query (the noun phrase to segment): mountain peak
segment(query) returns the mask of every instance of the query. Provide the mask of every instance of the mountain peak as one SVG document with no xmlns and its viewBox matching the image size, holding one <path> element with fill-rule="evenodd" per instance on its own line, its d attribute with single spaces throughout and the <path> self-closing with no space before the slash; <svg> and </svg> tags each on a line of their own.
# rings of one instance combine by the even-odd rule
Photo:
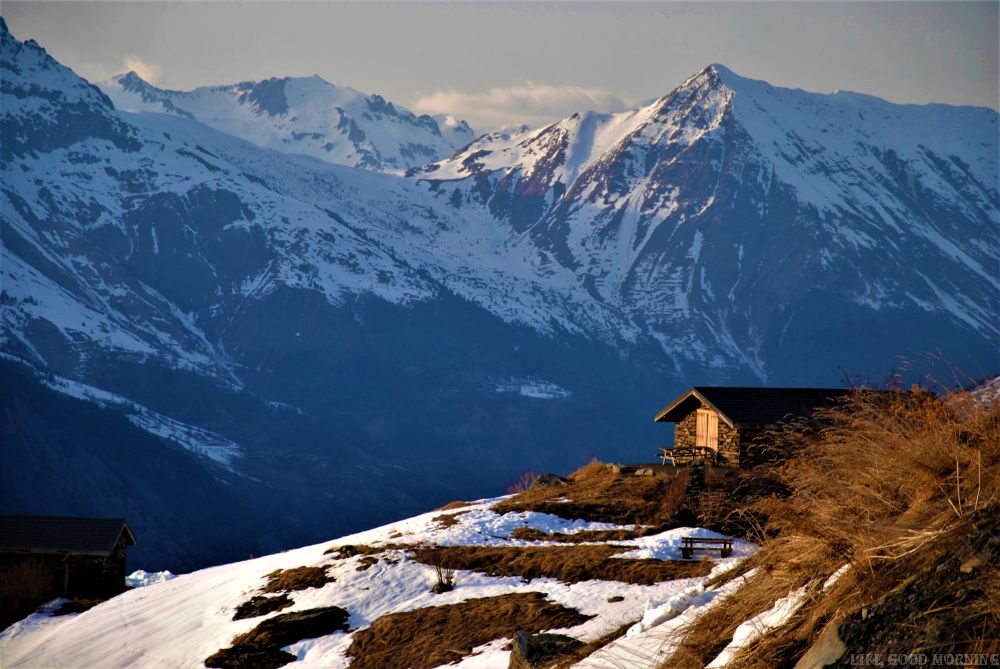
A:
<svg viewBox="0 0 1000 669">
<path fill-rule="evenodd" d="M 149 82 L 145 81 L 140 75 L 133 70 L 129 70 L 128 72 L 114 76 L 111 80 L 116 83 L 127 89 L 140 87 L 146 87 L 150 85 Z"/>
</svg>

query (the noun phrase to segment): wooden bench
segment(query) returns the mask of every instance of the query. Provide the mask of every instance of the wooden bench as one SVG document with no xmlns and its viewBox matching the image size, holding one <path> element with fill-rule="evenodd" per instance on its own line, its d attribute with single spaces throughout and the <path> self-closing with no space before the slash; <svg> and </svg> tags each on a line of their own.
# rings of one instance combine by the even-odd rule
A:
<svg viewBox="0 0 1000 669">
<path fill-rule="evenodd" d="M 682 548 L 681 546 L 682 559 L 689 559 L 693 558 L 694 550 L 707 551 L 719 550 L 722 558 L 731 556 L 733 551 L 733 538 L 715 538 L 693 537 L 689 536 L 682 538 Z"/>
</svg>

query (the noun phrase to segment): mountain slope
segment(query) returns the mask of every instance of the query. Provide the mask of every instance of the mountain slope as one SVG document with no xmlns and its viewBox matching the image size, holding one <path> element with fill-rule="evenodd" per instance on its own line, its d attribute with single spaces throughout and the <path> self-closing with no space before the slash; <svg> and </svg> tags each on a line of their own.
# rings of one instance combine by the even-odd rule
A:
<svg viewBox="0 0 1000 669">
<path fill-rule="evenodd" d="M 99 84 L 101 88 L 122 110 L 163 112 L 195 120 L 264 147 L 286 152 L 306 154 L 329 162 L 379 171 L 399 171 L 445 157 L 472 140 L 475 134 L 467 124 L 449 117 L 435 118 L 425 115 L 417 116 L 377 95 L 366 95 L 348 87 L 333 85 L 319 77 L 273 79 L 222 86 L 203 87 L 185 92 L 160 89 L 146 82 L 133 71 Z"/>
<path fill-rule="evenodd" d="M 643 109 L 617 114 L 580 114 L 538 130 L 484 136 L 453 157 L 410 173 L 455 207 L 484 206 L 566 266 L 602 301 L 645 323 L 672 357 L 696 352 L 703 366 L 729 366 L 741 359 L 763 380 L 789 379 L 788 370 L 850 363 L 827 355 L 832 344 L 860 351 L 877 331 L 879 349 L 891 348 L 901 325 L 913 350 L 931 350 L 950 338 L 949 355 L 977 352 L 961 360 L 975 368 L 987 360 L 984 344 L 998 341 L 996 259 L 1000 253 L 996 111 L 978 108 L 896 105 L 850 92 L 824 95 L 773 87 L 713 65 Z"/>
<path fill-rule="evenodd" d="M 413 551 L 416 546 L 526 551 L 554 551 L 584 556 L 594 545 L 574 546 L 551 541 L 524 541 L 511 535 L 517 529 L 530 528 L 548 535 L 607 530 L 616 526 L 531 512 L 500 514 L 490 508 L 499 499 L 485 499 L 453 511 L 452 523 L 441 522 L 441 512 L 432 512 L 330 542 L 193 573 L 125 593 L 76 616 L 50 617 L 48 611 L 31 616 L 0 634 L 0 651 L 10 667 L 64 666 L 68 664 L 122 668 L 155 664 L 198 666 L 266 618 L 273 621 L 285 614 L 331 606 L 346 609 L 351 630 L 308 634 L 299 641 L 279 644 L 293 652 L 282 660 L 306 667 L 387 666 L 379 657 L 424 656 L 424 661 L 409 666 L 425 666 L 506 667 L 510 653 L 508 642 L 515 631 L 535 624 L 528 619 L 536 612 L 530 593 L 541 593 L 543 604 L 579 612 L 573 624 L 539 626 L 588 643 L 622 635 L 627 627 L 634 627 L 628 640 L 644 651 L 659 630 L 656 626 L 687 609 L 689 616 L 721 591 L 705 585 L 709 568 L 695 561 L 678 562 L 682 535 L 721 536 L 704 529 L 683 527 L 644 537 L 597 545 L 619 555 L 605 561 L 638 564 L 649 569 L 677 568 L 679 577 L 652 583 L 630 582 L 627 576 L 614 579 L 521 578 L 516 569 L 508 575 L 487 575 L 480 570 L 458 570 L 453 591 L 434 595 L 435 570 Z M 331 580 L 316 587 L 297 587 L 286 595 L 292 603 L 278 613 L 233 620 L 238 607 L 263 592 L 271 573 L 300 568 L 317 569 Z M 429 627 L 404 628 L 393 633 L 390 624 L 402 617 L 432 614 L 435 606 L 450 614 Z M 724 573 L 756 549 L 754 545 L 736 540 L 736 556 L 718 560 L 714 574 Z M 472 640 L 473 648 L 440 645 L 457 636 Z M 508 622 L 503 597 L 521 597 Z M 655 667 L 654 655 L 634 658 L 630 666 Z M 596 666 L 613 667 L 625 647 Z M 443 654 L 444 661 L 430 660 Z"/>
</svg>

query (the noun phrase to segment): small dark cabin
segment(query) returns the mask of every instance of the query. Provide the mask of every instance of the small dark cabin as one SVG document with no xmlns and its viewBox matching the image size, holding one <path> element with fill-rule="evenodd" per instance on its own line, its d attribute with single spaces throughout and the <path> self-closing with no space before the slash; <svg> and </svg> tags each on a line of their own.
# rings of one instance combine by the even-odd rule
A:
<svg viewBox="0 0 1000 669">
<path fill-rule="evenodd" d="M 125 588 L 126 564 L 126 549 L 137 542 L 125 519 L 118 518 L 59 517 L 19 515 L 0 515 L 0 570 L 6 570 L 20 563 L 38 564 L 48 573 L 51 581 L 51 597 L 63 596 L 89 598 L 106 597 L 121 593 Z"/>
<path fill-rule="evenodd" d="M 655 422 L 675 422 L 674 447 L 663 450 L 662 457 L 680 464 L 702 456 L 719 465 L 738 467 L 752 466 L 760 460 L 761 454 L 754 447 L 754 439 L 765 429 L 784 421 L 810 416 L 817 409 L 831 406 L 843 400 L 852 391 L 843 389 L 816 388 L 700 387 L 692 387 L 656 415 Z"/>
</svg>

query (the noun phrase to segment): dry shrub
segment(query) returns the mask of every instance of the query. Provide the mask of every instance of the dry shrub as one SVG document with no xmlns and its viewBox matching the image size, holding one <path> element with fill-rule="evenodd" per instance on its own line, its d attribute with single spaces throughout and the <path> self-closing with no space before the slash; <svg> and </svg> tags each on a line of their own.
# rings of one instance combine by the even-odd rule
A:
<svg viewBox="0 0 1000 669">
<path fill-rule="evenodd" d="M 688 482 L 688 471 L 683 468 L 653 476 L 638 476 L 623 474 L 603 463 L 593 462 L 569 475 L 569 484 L 562 486 L 534 488 L 498 503 L 492 508 L 499 513 L 534 511 L 556 515 L 564 518 L 623 524 L 652 525 L 661 527 L 669 525 L 682 509 Z"/>
<path fill-rule="evenodd" d="M 504 490 L 505 494 L 511 494 L 524 492 L 530 489 L 536 480 L 540 475 L 540 473 L 532 470 L 522 470 L 517 477 L 506 485 Z"/>
<path fill-rule="evenodd" d="M 423 608 L 384 616 L 374 621 L 370 627 L 356 632 L 347 653 L 352 658 L 351 669 L 383 669 L 387 667 L 409 667 L 413 669 L 427 669 L 454 662 L 470 654 L 473 648 L 497 639 L 510 638 L 519 630 L 534 632 L 552 629 L 574 627 L 591 619 L 577 611 L 546 600 L 542 593 L 530 592 L 467 600 L 456 604 Z"/>
<path fill-rule="evenodd" d="M 439 564 L 434 565 L 436 580 L 430 591 L 436 594 L 442 594 L 453 590 L 455 585 L 455 570 L 447 568 Z"/>
<path fill-rule="evenodd" d="M 546 533 L 536 528 L 526 527 L 518 527 L 513 530 L 511 536 L 515 539 L 527 541 L 541 541 L 576 544 L 582 543 L 618 541 L 633 539 L 658 533 L 661 528 L 645 527 L 633 530 L 622 529 L 614 530 L 584 530 L 573 533 Z"/>
<path fill-rule="evenodd" d="M 268 581 L 262 590 L 266 593 L 281 593 L 321 587 L 329 582 L 333 582 L 334 578 L 328 575 L 325 567 L 313 567 L 304 566 L 290 569 L 279 569 L 267 575 Z"/>
<path fill-rule="evenodd" d="M 838 625 L 849 653 L 898 652 L 953 653 L 1000 651 L 996 630 L 1000 628 L 1000 577 L 995 565 L 1000 553 L 1000 432 L 999 401 L 961 392 L 942 398 L 918 389 L 905 394 L 858 390 L 841 406 L 824 411 L 811 423 L 800 422 L 772 435 L 775 448 L 795 456 L 780 470 L 780 480 L 791 493 L 755 505 L 767 520 L 764 548 L 745 563 L 761 571 L 736 593 L 688 626 L 680 648 L 664 667 L 702 667 L 720 647 L 719 637 L 729 640 L 736 625 L 771 607 L 774 600 L 805 584 L 811 589 L 803 605 L 787 624 L 747 646 L 729 666 L 761 667 L 792 663 L 825 630 Z M 843 564 L 850 564 L 848 573 L 825 591 L 820 585 Z M 969 567 L 978 562 L 989 567 Z"/>
<path fill-rule="evenodd" d="M 647 585 L 663 581 L 700 576 L 711 570 L 711 562 L 667 561 L 652 559 L 625 559 L 612 557 L 631 548 L 602 545 L 575 545 L 569 546 L 525 547 L 471 546 L 429 547 L 415 549 L 413 559 L 426 564 L 477 572 L 492 576 L 521 577 L 527 579 L 546 577 L 569 583 L 593 580 L 615 581 Z"/>
</svg>

